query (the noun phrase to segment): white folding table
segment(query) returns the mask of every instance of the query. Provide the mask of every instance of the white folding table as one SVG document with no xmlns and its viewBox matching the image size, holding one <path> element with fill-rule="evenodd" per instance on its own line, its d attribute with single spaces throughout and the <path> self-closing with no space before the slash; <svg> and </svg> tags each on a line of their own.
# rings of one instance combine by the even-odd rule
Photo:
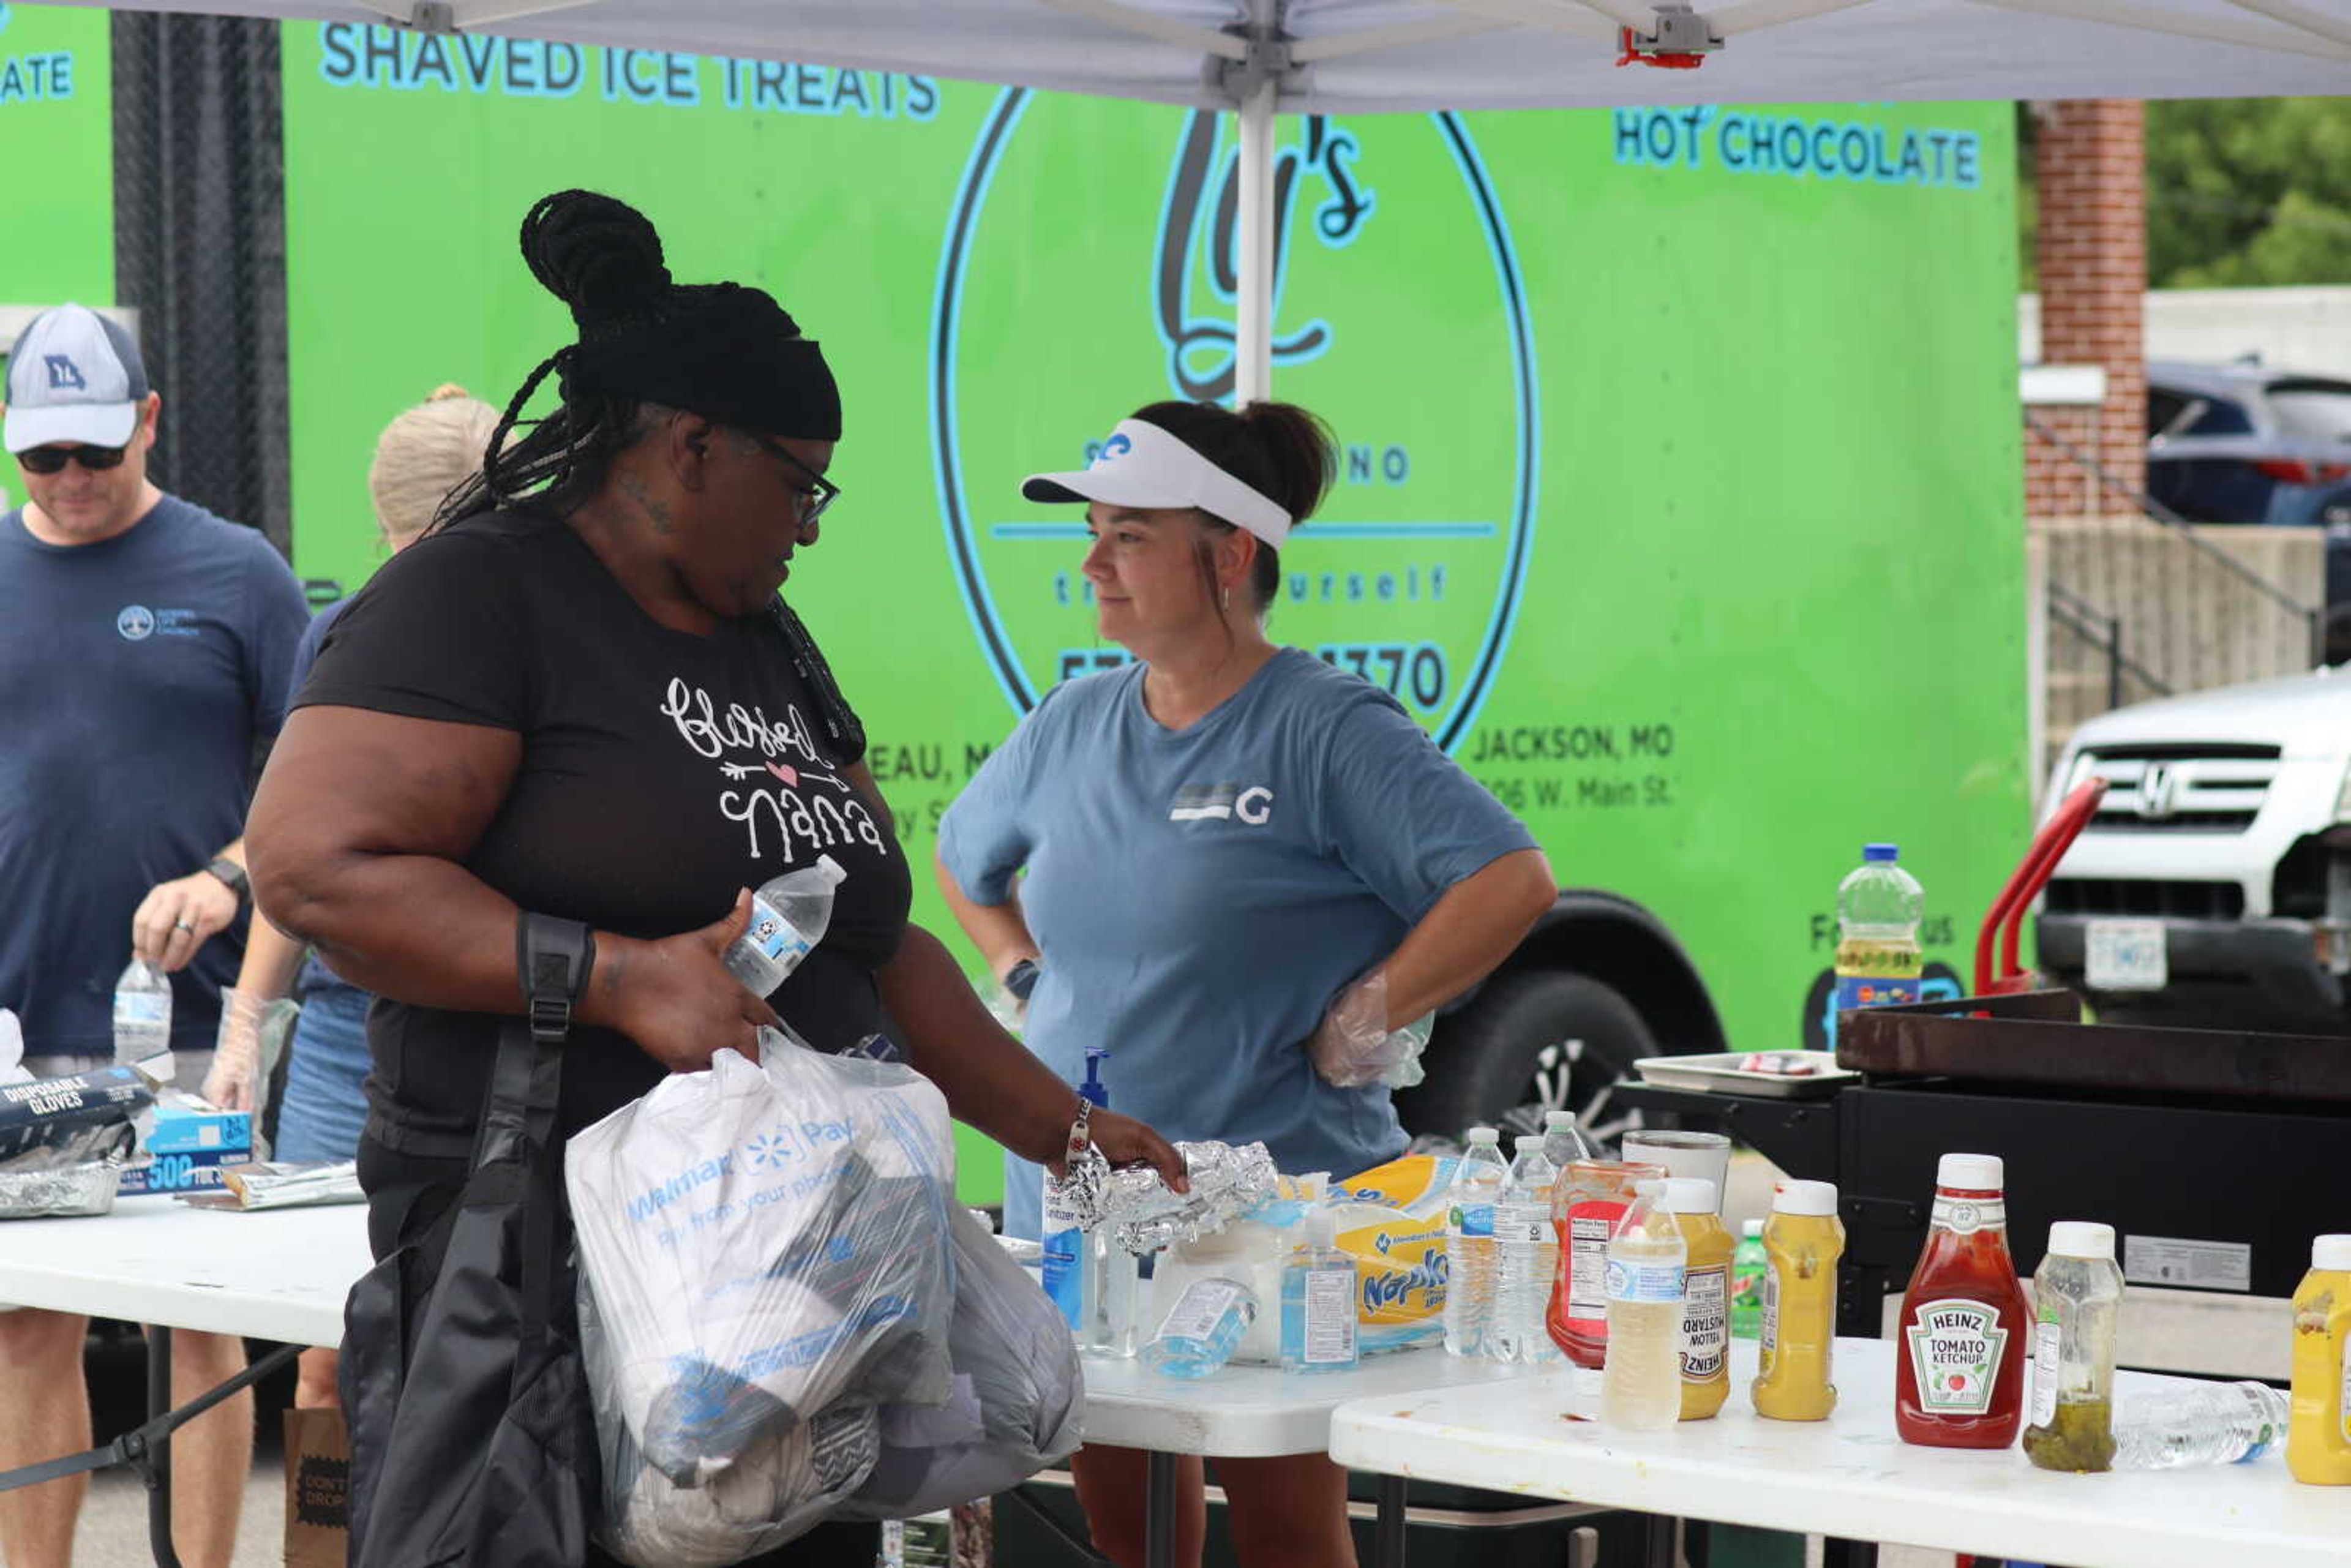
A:
<svg viewBox="0 0 2351 1568">
<path fill-rule="evenodd" d="M 1387 1404 L 1437 1390 L 1458 1390 L 1476 1399 L 1480 1387 L 1528 1378 L 1525 1370 L 1451 1357 L 1438 1347 L 1371 1357 L 1351 1371 L 1300 1376 L 1265 1366 L 1229 1365 L 1209 1378 L 1191 1382 L 1158 1375 L 1136 1360 L 1086 1357 L 1086 1440 L 1147 1450 L 1146 1563 L 1152 1568 L 1173 1563 L 1177 1456 L 1259 1458 L 1330 1452 L 1332 1411 L 1354 1400 Z M 1378 1536 L 1382 1559 L 1396 1562 L 1405 1521 L 1403 1474 L 1383 1472 L 1379 1479 Z"/>
<path fill-rule="evenodd" d="M 1350 1402 L 1332 1417 L 1331 1455 L 1350 1468 L 1683 1517 L 1867 1542 L 1884 1542 L 2087 1568 L 2343 1568 L 2351 1563 L 2351 1489 L 2297 1485 L 2276 1453 L 2247 1465 L 2079 1477 L 2033 1469 L 2018 1449 L 1962 1450 L 1908 1447 L 1894 1436 L 1894 1342 L 1840 1338 L 1834 1364 L 1839 1407 L 1826 1423 L 1767 1422 L 1754 1416 L 1746 1391 L 1754 1373 L 1754 1345 L 1734 1343 L 1732 1398 L 1719 1417 L 1656 1433 L 1618 1432 L 1568 1415 L 1574 1403 L 1565 1377 L 1535 1377 L 1504 1391 L 1452 1390 Z M 2123 1373 L 2120 1397 L 2183 1380 Z"/>
<path fill-rule="evenodd" d="M 151 1549 L 160 1568 L 179 1568 L 171 1533 L 171 1431 L 283 1364 L 303 1345 L 339 1345 L 348 1289 L 370 1266 L 364 1208 L 354 1205 L 246 1213 L 196 1208 L 164 1195 L 121 1199 L 107 1216 L 0 1222 L 0 1303 L 130 1320 L 156 1328 L 181 1328 L 277 1341 L 282 1347 L 185 1407 L 171 1409 L 170 1334 L 150 1333 L 148 1351 L 149 1422 L 102 1448 L 16 1471 L 11 1484 L 23 1485 L 108 1464 L 136 1463 L 148 1484 Z"/>
<path fill-rule="evenodd" d="M 122 1199 L 109 1217 L 0 1223 L 0 1301 L 308 1345 L 339 1345 L 348 1290 L 370 1266 L 363 1207 L 354 1205 L 243 1213 L 194 1208 L 164 1196 Z M 1245 1458 L 1327 1452 L 1333 1409 L 1351 1400 L 1374 1398 L 1384 1404 L 1432 1390 L 1493 1384 L 1527 1375 L 1426 1349 L 1373 1358 L 1347 1373 L 1293 1377 L 1270 1367 L 1231 1366 L 1200 1382 L 1165 1377 L 1134 1360 L 1086 1359 L 1086 1437 L 1151 1453 L 1145 1526 L 1155 1563 L 1172 1561 L 1176 1458 L 1180 1455 Z M 169 1565 L 167 1442 L 155 1442 L 152 1453 L 122 1450 L 115 1458 L 141 1463 L 149 1473 L 157 1562 Z M 162 1416 L 169 1405 L 167 1335 L 151 1341 L 150 1415 Z M 1384 1477 L 1380 1500 L 1380 1539 L 1402 1538 L 1404 1481 Z"/>
</svg>

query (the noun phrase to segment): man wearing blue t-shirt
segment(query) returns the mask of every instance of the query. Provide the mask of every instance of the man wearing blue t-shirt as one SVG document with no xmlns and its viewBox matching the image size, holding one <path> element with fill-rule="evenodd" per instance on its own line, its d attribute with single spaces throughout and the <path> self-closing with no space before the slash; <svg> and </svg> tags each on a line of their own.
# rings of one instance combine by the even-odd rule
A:
<svg viewBox="0 0 2351 1568">
<path fill-rule="evenodd" d="M 134 952 L 172 976 L 172 1041 L 183 1087 L 197 1089 L 216 1028 L 220 991 L 237 973 L 246 893 L 241 835 L 256 751 L 279 727 L 291 656 L 308 619 L 299 587 L 285 562 L 259 534 L 160 491 L 146 476 L 161 411 L 135 343 L 119 325 L 70 303 L 37 316 L 10 350 L 4 433 L 29 499 L 0 522 L 0 1000 L 22 1020 L 27 1065 L 38 1075 L 78 1071 L 112 1059 L 111 999 L 117 977 Z M 0 1470 L 89 1448 L 89 1413 L 78 1365 L 86 1317 L 22 1309 L 0 1313 Z M 190 1568 L 225 1568 L 233 1547 L 254 1419 L 248 1393 L 193 1423 L 175 1446 L 175 1538 Z M 0 1558 L 17 1568 L 67 1568 L 84 1477 L 0 1493 Z M 237 1338 L 174 1331 L 174 1400 L 184 1401 L 244 1365 Z"/>
</svg>

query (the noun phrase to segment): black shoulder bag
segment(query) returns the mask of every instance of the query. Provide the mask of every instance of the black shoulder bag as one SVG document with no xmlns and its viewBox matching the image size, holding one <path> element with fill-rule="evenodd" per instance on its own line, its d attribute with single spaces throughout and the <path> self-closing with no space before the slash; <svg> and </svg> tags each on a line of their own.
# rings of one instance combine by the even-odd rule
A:
<svg viewBox="0 0 2351 1568">
<path fill-rule="evenodd" d="M 351 1291 L 341 1372 L 352 1449 L 350 1568 L 574 1568 L 584 1561 L 599 1507 L 599 1468 L 590 1403 L 578 1343 L 572 1235 L 559 1173 L 557 1109 L 570 1002 L 583 989 L 594 954 L 584 925 L 528 915 L 517 925 L 518 963 L 530 1016 L 505 1024 L 464 1195 L 432 1231 L 382 1260 Z"/>
</svg>

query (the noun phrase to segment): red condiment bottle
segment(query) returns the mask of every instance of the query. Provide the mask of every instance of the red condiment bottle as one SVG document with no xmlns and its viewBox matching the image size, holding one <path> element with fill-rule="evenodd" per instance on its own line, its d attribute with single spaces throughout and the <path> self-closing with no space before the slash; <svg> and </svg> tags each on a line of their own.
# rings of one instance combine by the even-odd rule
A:
<svg viewBox="0 0 2351 1568">
<path fill-rule="evenodd" d="M 1991 1155 L 1946 1154 L 1940 1160 L 1930 1230 L 1904 1299 L 1896 1338 L 1896 1431 L 1903 1441 L 1922 1446 L 2002 1448 L 2015 1442 L 2022 1419 L 2024 1370 L 2032 1350 L 2032 1318 L 2006 1243 L 2003 1162 Z"/>
<path fill-rule="evenodd" d="M 1553 1223 L 1558 1236 L 1558 1267 L 1546 1315 L 1547 1333 L 1576 1366 L 1595 1370 L 1604 1367 L 1606 1348 L 1605 1274 L 1608 1242 L 1641 1181 L 1667 1179 L 1665 1166 L 1643 1162 L 1614 1162 L 1593 1159 L 1570 1162 L 1554 1188 Z"/>
</svg>

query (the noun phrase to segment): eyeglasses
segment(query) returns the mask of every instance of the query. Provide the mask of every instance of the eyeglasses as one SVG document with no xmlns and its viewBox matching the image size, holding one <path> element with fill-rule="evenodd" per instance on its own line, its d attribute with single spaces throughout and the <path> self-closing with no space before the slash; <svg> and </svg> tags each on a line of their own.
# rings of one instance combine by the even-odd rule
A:
<svg viewBox="0 0 2351 1568">
<path fill-rule="evenodd" d="M 87 470 L 94 472 L 110 470 L 123 463 L 127 447 L 89 445 L 62 446 L 53 444 L 38 446 L 16 454 L 17 462 L 28 472 L 43 476 L 52 476 L 62 472 L 69 461 L 77 462 Z"/>
<path fill-rule="evenodd" d="M 796 493 L 798 520 L 804 525 L 814 522 L 841 494 L 840 487 L 814 471 L 769 437 L 754 431 L 746 431 L 751 440 L 765 452 L 787 464 L 807 481 L 807 485 Z"/>
</svg>

